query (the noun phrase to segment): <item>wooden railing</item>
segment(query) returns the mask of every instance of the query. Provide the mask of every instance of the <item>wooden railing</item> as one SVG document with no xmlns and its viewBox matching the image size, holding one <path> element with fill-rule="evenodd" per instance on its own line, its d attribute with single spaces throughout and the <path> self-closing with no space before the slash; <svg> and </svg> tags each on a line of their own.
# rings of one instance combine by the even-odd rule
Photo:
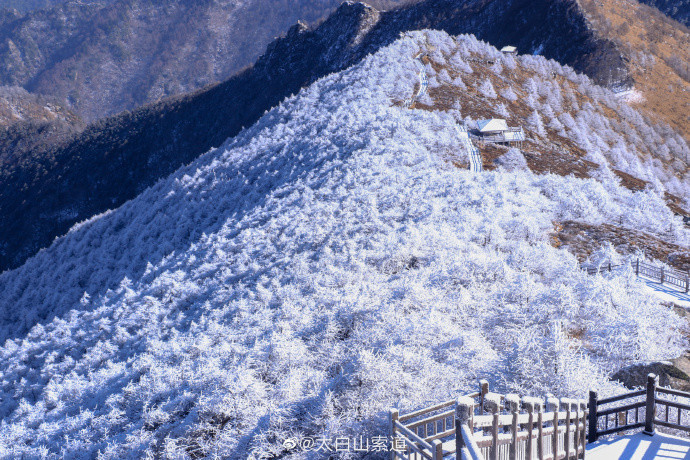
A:
<svg viewBox="0 0 690 460">
<path fill-rule="evenodd" d="M 393 439 L 397 438 L 404 443 L 405 447 L 403 451 L 391 451 L 391 459 L 399 458 L 408 459 L 423 459 L 440 460 L 446 455 L 456 453 L 454 440 L 456 435 L 455 420 L 457 401 L 451 400 L 410 413 L 401 416 L 396 408 L 390 410 L 390 434 Z M 485 396 L 489 390 L 489 383 L 482 379 L 479 391 L 465 396 L 476 400 L 482 404 Z"/>
<path fill-rule="evenodd" d="M 458 417 L 457 424 L 468 426 L 472 438 L 481 452 L 479 459 L 501 460 L 526 459 L 552 459 L 550 460 L 584 458 L 587 410 L 585 400 L 547 398 L 545 411 L 544 400 L 536 398 L 520 398 L 516 395 L 507 395 L 502 405 L 500 394 L 486 394 L 484 405 L 490 414 L 477 415 L 470 399 L 458 402 Z"/>
<path fill-rule="evenodd" d="M 585 267 L 583 268 L 587 273 L 591 275 L 606 271 L 610 272 L 615 269 L 620 268 L 625 266 L 625 264 L 613 264 L 609 262 L 608 264 L 605 264 L 599 267 Z"/>
<path fill-rule="evenodd" d="M 483 381 L 479 392 L 408 414 L 400 416 L 397 410 L 391 410 L 391 436 L 401 439 L 405 446 L 404 451 L 391 451 L 391 458 L 440 460 L 454 454 L 457 459 L 490 460 L 574 459 L 584 458 L 586 433 L 587 408 L 584 400 L 560 399 L 549 397 L 546 401 L 546 412 L 544 400 L 534 398 L 521 398 L 517 395 L 504 396 L 488 392 L 488 383 Z"/>
<path fill-rule="evenodd" d="M 599 400 L 596 392 L 591 390 L 589 402 L 566 398 L 558 399 L 548 395 L 546 399 L 523 397 L 514 394 L 505 396 L 488 392 L 488 382 L 481 381 L 481 391 L 404 415 L 393 409 L 390 414 L 391 437 L 402 442 L 405 448 L 391 451 L 391 459 L 440 460 L 454 455 L 456 459 L 471 460 L 544 460 L 585 459 L 586 443 L 594 443 L 602 436 L 643 429 L 645 434 L 654 434 L 656 426 L 690 432 L 690 393 L 657 386 L 657 376 L 649 374 L 646 388 Z M 687 402 L 678 402 L 677 398 L 686 398 Z"/>
<path fill-rule="evenodd" d="M 624 431 L 633 430 L 644 427 L 645 423 L 644 419 L 645 411 L 639 411 L 647 406 L 644 397 L 646 394 L 646 390 L 639 390 L 612 397 L 599 400 L 596 391 L 590 391 L 589 405 L 588 442 L 592 443 L 597 441 L 599 437 Z M 620 403 L 614 407 L 609 407 L 614 403 Z"/>
<path fill-rule="evenodd" d="M 588 442 L 596 442 L 601 436 L 643 428 L 646 434 L 654 434 L 656 425 L 673 429 L 690 432 L 690 425 L 683 422 L 683 411 L 690 415 L 690 404 L 670 400 L 669 396 L 690 399 L 690 393 L 657 386 L 657 377 L 653 374 L 649 374 L 646 388 L 616 396 L 599 400 L 595 391 L 590 391 Z M 614 407 L 601 408 L 603 406 L 609 406 L 615 403 L 619 403 Z"/>
<path fill-rule="evenodd" d="M 659 267 L 652 265 L 636 259 L 632 266 L 637 276 L 644 276 L 662 284 L 664 283 L 675 286 L 681 289 L 686 293 L 690 293 L 690 273 L 671 268 Z M 590 275 L 608 271 L 610 272 L 615 269 L 622 268 L 626 264 L 618 264 L 612 265 L 610 262 L 599 267 L 582 267 Z"/>
<path fill-rule="evenodd" d="M 509 127 L 508 130 L 502 133 L 492 134 L 479 134 L 478 137 L 480 139 L 487 142 L 518 142 L 525 141 L 526 137 L 524 131 L 522 127 Z"/>
<path fill-rule="evenodd" d="M 637 259 L 634 266 L 636 275 L 640 276 L 641 275 L 646 276 L 662 284 L 666 283 L 682 288 L 686 294 L 690 291 L 690 276 L 688 272 L 683 272 L 672 268 L 658 267 L 648 264 Z"/>
</svg>

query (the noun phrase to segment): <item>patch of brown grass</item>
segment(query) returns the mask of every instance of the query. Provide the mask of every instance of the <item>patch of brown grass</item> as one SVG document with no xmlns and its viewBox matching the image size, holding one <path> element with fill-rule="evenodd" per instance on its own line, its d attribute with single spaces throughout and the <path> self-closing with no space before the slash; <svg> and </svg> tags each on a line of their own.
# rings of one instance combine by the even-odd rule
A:
<svg viewBox="0 0 690 460">
<path fill-rule="evenodd" d="M 690 270 L 690 248 L 668 242 L 657 236 L 611 224 L 592 225 L 574 221 L 554 222 L 554 231 L 551 236 L 553 246 L 565 248 L 575 255 L 580 262 L 584 261 L 605 242 L 611 242 L 617 250 L 624 254 L 631 254 L 640 251 L 644 253 L 646 257 L 662 261 L 680 270 Z"/>
<path fill-rule="evenodd" d="M 645 189 L 648 184 L 648 182 L 633 176 L 620 170 L 614 169 L 613 171 L 616 176 L 621 179 L 621 185 L 631 190 L 636 191 L 640 191 Z"/>
<path fill-rule="evenodd" d="M 432 104 L 415 103 L 413 108 L 430 111 L 448 111 L 460 106 L 462 114 L 474 119 L 507 118 L 492 107 L 494 103 L 478 92 L 477 83 L 489 79 L 497 92 L 509 87 L 517 96 L 516 101 L 501 99 L 510 115 L 506 120 L 510 126 L 521 126 L 533 111 L 525 102 L 527 95 L 525 84 L 533 75 L 532 71 L 526 69 L 520 65 L 508 73 L 496 74 L 487 63 L 482 60 L 469 59 L 468 63 L 473 69 L 472 75 L 464 74 L 424 56 L 421 61 L 432 66 L 437 73 L 445 69 L 452 78 L 461 77 L 468 88 L 462 89 L 448 83 L 428 90 Z M 585 159 L 586 152 L 572 140 L 562 136 L 553 129 L 546 127 L 546 136 L 542 137 L 525 126 L 528 139 L 521 150 L 531 171 L 540 174 L 552 173 L 564 176 L 573 175 L 579 178 L 590 178 L 591 174 L 600 165 Z M 562 88 L 570 90 L 579 106 L 590 103 L 610 119 L 622 122 L 620 115 L 605 104 L 600 104 L 581 92 L 577 86 L 560 74 L 553 77 Z M 475 141 L 483 160 L 484 169 L 491 170 L 496 169 L 495 160 L 507 151 L 507 147 L 495 144 Z M 624 187 L 634 191 L 641 191 L 649 184 L 645 181 L 619 170 L 614 170 Z M 667 201 L 673 212 L 683 215 L 690 215 L 682 206 L 682 199 L 667 194 Z M 574 112 L 570 99 L 566 97 L 563 101 L 563 112 Z M 463 169 L 468 167 L 468 161 L 453 159 L 453 164 Z M 414 91 L 418 90 L 420 84 L 416 83 Z M 624 3 L 630 0 L 619 0 Z"/>
<path fill-rule="evenodd" d="M 677 60 L 686 65 L 690 62 L 690 30 L 656 10 L 633 0 L 578 0 L 591 22 L 600 34 L 616 43 L 623 53 L 628 62 L 628 66 L 636 87 L 646 99 L 638 104 L 638 108 L 666 122 L 690 141 L 690 82 L 669 64 L 672 60 Z M 653 56 L 654 59 L 644 59 L 644 55 Z"/>
</svg>

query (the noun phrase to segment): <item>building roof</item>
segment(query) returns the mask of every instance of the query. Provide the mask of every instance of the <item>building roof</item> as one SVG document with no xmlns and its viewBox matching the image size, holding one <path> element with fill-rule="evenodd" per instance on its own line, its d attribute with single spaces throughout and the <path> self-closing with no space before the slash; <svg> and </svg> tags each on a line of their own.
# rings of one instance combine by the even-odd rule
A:
<svg viewBox="0 0 690 460">
<path fill-rule="evenodd" d="M 508 131 L 508 126 L 506 120 L 502 119 L 489 119 L 487 120 L 479 120 L 477 123 L 479 131 L 483 133 L 489 132 L 502 131 Z"/>
<path fill-rule="evenodd" d="M 501 49 L 501 52 L 506 53 L 513 53 L 517 52 L 517 48 L 513 46 L 506 46 Z"/>
</svg>

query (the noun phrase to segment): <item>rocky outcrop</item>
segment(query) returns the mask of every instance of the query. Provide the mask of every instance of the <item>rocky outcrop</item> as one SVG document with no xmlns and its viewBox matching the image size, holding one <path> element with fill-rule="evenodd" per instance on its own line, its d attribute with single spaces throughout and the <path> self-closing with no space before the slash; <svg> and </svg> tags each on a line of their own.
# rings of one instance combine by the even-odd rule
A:
<svg viewBox="0 0 690 460">
<path fill-rule="evenodd" d="M 671 362 L 653 362 L 633 365 L 621 369 L 611 376 L 612 380 L 621 382 L 626 388 L 633 389 L 646 386 L 647 377 L 650 373 L 659 376 L 659 385 L 685 391 L 690 390 L 690 376 L 683 370 L 675 364 Z"/>
</svg>

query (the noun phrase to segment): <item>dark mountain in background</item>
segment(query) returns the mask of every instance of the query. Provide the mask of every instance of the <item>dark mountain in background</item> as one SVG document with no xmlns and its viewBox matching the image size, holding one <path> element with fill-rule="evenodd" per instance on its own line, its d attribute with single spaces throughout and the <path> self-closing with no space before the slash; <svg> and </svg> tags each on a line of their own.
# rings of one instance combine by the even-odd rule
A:
<svg viewBox="0 0 690 460">
<path fill-rule="evenodd" d="M 362 4 L 346 3 L 314 31 L 301 23 L 291 28 L 286 37 L 273 41 L 255 65 L 225 82 L 190 95 L 170 99 L 93 124 L 67 145 L 34 150 L 12 165 L 5 165 L 0 176 L 0 214 L 4 217 L 0 226 L 0 268 L 14 268 L 77 222 L 122 204 L 158 180 L 257 121 L 265 111 L 320 77 L 348 67 L 366 55 L 392 42 L 404 31 L 428 28 L 442 29 L 452 34 L 471 33 L 496 45 L 514 44 L 527 52 L 537 51 L 589 75 L 601 84 L 626 85 L 629 79 L 624 61 L 613 43 L 595 35 L 575 0 L 476 0 L 463 3 L 447 0 L 430 0 L 389 12 L 381 12 Z"/>
<path fill-rule="evenodd" d="M 53 98 L 32 94 L 20 87 L 0 87 L 0 165 L 7 167 L 18 162 L 30 152 L 41 150 L 47 145 L 60 145 L 71 139 L 83 129 L 84 124 L 78 116 L 69 110 L 64 108 L 58 101 Z"/>
<path fill-rule="evenodd" d="M 44 9 L 57 6 L 62 5 L 68 2 L 68 0 L 0 0 L 0 8 L 7 9 L 15 9 L 21 12 L 26 12 L 39 9 Z M 80 3 L 85 4 L 105 4 L 114 0 L 80 0 Z"/>
<path fill-rule="evenodd" d="M 638 0 L 642 3 L 655 7 L 665 14 L 678 21 L 686 26 L 690 26 L 690 0 Z"/>
<path fill-rule="evenodd" d="M 71 111 L 67 109 L 55 98 L 33 94 L 20 87 L 0 86 L 0 126 L 9 126 L 17 123 L 26 122 L 47 122 L 59 120 L 63 120 L 71 124 L 81 124 L 81 119 Z"/>
<path fill-rule="evenodd" d="M 0 13 L 0 85 L 20 86 L 32 92 L 58 97 L 83 118 L 91 121 L 173 95 L 182 94 L 225 79 L 255 61 L 271 40 L 285 31 L 298 20 L 316 22 L 327 16 L 342 0 L 267 1 L 263 0 L 196 0 L 192 2 L 181 0 L 111 0 L 106 2 L 51 2 L 58 6 L 22 14 L 9 10 Z M 379 8 L 400 4 L 400 0 L 373 0 Z"/>
</svg>

